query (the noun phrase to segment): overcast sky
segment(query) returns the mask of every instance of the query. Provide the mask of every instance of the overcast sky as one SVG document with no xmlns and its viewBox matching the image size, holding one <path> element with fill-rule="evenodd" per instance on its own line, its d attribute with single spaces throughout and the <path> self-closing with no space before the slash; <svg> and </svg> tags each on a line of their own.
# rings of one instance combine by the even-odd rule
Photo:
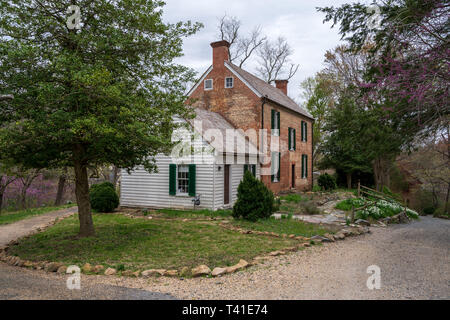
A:
<svg viewBox="0 0 450 320">
<path fill-rule="evenodd" d="M 291 58 L 296 63 L 301 65 L 295 77 L 291 79 L 288 90 L 291 97 L 298 101 L 300 100 L 300 84 L 307 76 L 312 76 L 323 67 L 323 61 L 326 50 L 334 48 L 341 42 L 336 28 L 331 29 L 331 23 L 322 24 L 324 14 L 317 12 L 315 8 L 332 5 L 338 6 L 344 3 L 356 2 L 353 0 L 215 0 L 167 0 L 164 9 L 164 18 L 170 22 L 190 20 L 204 23 L 204 28 L 193 36 L 185 40 L 184 47 L 184 57 L 180 59 L 180 63 L 192 68 L 201 74 L 211 65 L 212 53 L 209 44 L 214 41 L 219 40 L 217 31 L 218 19 L 224 15 L 235 16 L 242 21 L 242 30 L 245 34 L 259 24 L 262 28 L 264 33 L 271 39 L 275 39 L 279 36 L 285 37 L 295 52 Z M 243 68 L 254 73 L 254 64 L 248 62 Z"/>
</svg>

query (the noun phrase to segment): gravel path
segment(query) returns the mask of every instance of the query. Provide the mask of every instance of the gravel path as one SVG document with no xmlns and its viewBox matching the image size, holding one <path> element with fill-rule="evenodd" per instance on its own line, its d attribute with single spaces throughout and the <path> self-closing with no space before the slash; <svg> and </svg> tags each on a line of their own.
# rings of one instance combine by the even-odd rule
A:
<svg viewBox="0 0 450 320">
<path fill-rule="evenodd" d="M 72 208 L 64 209 L 34 216 L 9 224 L 0 226 L 0 246 L 3 246 L 7 244 L 11 241 L 22 237 L 34 232 L 39 228 L 43 228 L 49 223 L 53 222 L 56 218 L 64 218 L 73 214 L 77 212 L 78 208 L 73 206 Z"/>
<path fill-rule="evenodd" d="M 148 290 L 149 298 L 218 299 L 450 299 L 450 221 L 423 216 L 420 221 L 405 225 L 398 225 L 385 228 L 372 228 L 372 233 L 319 247 L 314 247 L 284 256 L 276 257 L 262 265 L 255 266 L 245 271 L 214 279 L 188 279 L 184 280 L 168 278 L 136 279 L 99 276 L 82 276 L 82 289 L 77 298 L 111 298 L 126 297 L 136 299 L 146 297 L 142 291 L 128 291 L 129 288 Z M 65 286 L 65 276 L 10 267 L 0 262 L 0 297 L 7 298 L 44 298 L 50 295 L 54 298 L 67 298 L 70 293 L 64 292 L 53 294 L 45 284 L 55 282 L 61 287 Z M 378 265 L 381 269 L 381 290 L 369 290 L 366 286 L 368 275 L 365 270 L 371 265 Z M 157 296 L 154 292 L 165 293 L 169 296 Z"/>
</svg>

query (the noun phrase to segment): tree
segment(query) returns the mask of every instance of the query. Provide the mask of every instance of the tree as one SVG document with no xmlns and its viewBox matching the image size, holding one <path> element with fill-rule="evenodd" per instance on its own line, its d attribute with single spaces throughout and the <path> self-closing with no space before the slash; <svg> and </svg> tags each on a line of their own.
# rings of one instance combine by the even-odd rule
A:
<svg viewBox="0 0 450 320">
<path fill-rule="evenodd" d="M 3 205 L 3 200 L 6 189 L 9 185 L 18 179 L 18 177 L 15 172 L 14 169 L 9 166 L 5 163 L 0 163 L 0 213 L 1 213 Z"/>
<path fill-rule="evenodd" d="M 304 104 L 307 109 L 315 119 L 313 130 L 314 139 L 313 140 L 313 164 L 317 166 L 317 162 L 320 157 L 320 151 L 323 140 L 324 128 L 326 117 L 330 109 L 334 108 L 335 102 L 335 98 L 333 94 L 332 80 L 325 74 L 319 72 L 313 77 L 309 77 L 300 84 L 303 91 L 302 97 L 306 100 Z"/>
<path fill-rule="evenodd" d="M 268 40 L 258 49 L 259 63 L 259 67 L 256 69 L 266 82 L 271 83 L 278 79 L 283 79 L 290 80 L 295 75 L 299 68 L 299 65 L 291 62 L 290 58 L 294 52 L 284 37 L 278 37 L 276 41 L 273 42 Z"/>
<path fill-rule="evenodd" d="M 191 69 L 173 63 L 174 59 L 182 55 L 182 38 L 194 34 L 202 25 L 192 22 L 169 24 L 162 21 L 162 1 L 141 0 L 137 1 L 78 0 L 70 2 L 81 9 L 80 24 L 73 23 L 74 10 L 67 15 L 67 4 L 56 0 L 7 0 L 0 3 L 0 61 L 0 84 L 6 92 L 14 95 L 14 99 L 8 102 L 8 108 L 0 108 L 0 119 L 5 125 L 0 126 L 0 161 L 6 157 L 27 168 L 54 168 L 73 167 L 75 176 L 75 190 L 79 213 L 80 226 L 79 237 L 85 237 L 95 235 L 89 199 L 88 167 L 112 165 L 130 170 L 140 164 L 150 172 L 156 170 L 154 156 L 158 153 L 170 151 L 172 130 L 177 126 L 172 120 L 174 116 L 188 118 L 192 112 L 184 106 L 184 84 L 194 78 Z"/>
<path fill-rule="evenodd" d="M 411 134 L 431 135 L 445 127 L 448 122 L 450 107 L 448 103 L 448 86 L 450 70 L 448 51 L 448 17 L 450 13 L 450 5 L 444 0 L 428 0 L 424 1 L 408 0 L 392 0 L 383 2 L 375 16 L 366 5 L 360 3 L 346 4 L 337 8 L 333 7 L 317 8 L 325 14 L 325 21 L 332 21 L 334 26 L 339 23 L 339 32 L 348 43 L 352 51 L 359 51 L 370 42 L 371 46 L 369 63 L 366 69 L 365 80 L 366 96 L 377 102 L 380 101 L 380 91 L 385 96 L 390 95 L 390 102 L 396 99 L 398 101 L 390 105 L 390 116 L 397 117 L 403 117 L 405 121 L 413 122 L 419 130 Z M 374 17 L 380 20 L 379 26 L 369 23 Z M 380 108 L 389 108 L 385 104 L 379 103 Z"/>
<path fill-rule="evenodd" d="M 35 179 L 41 174 L 40 169 L 31 169 L 24 172 L 20 175 L 19 180 L 21 182 L 22 186 L 20 193 L 20 205 L 22 209 L 26 209 L 27 208 L 27 204 L 26 200 L 27 192 L 30 187 Z"/>
<path fill-rule="evenodd" d="M 240 32 L 241 25 L 241 21 L 235 17 L 231 17 L 224 15 L 219 21 L 218 29 L 220 39 L 228 41 L 230 43 L 229 52 L 230 61 L 242 68 L 243 66 L 257 50 L 261 46 L 263 45 L 267 38 L 261 34 L 261 27 L 257 26 L 246 36 L 242 36 Z"/>
</svg>

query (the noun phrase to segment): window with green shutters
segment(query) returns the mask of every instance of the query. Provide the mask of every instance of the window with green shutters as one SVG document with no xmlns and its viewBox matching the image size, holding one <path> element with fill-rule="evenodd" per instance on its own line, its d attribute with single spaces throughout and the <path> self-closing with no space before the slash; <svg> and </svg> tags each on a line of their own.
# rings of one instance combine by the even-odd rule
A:
<svg viewBox="0 0 450 320">
<path fill-rule="evenodd" d="M 280 181 L 280 177 L 281 157 L 281 153 L 279 152 L 272 152 L 271 165 L 271 173 L 272 173 L 271 177 L 271 181 L 274 182 L 278 182 Z M 277 170 L 276 172 L 274 171 Z"/>
<path fill-rule="evenodd" d="M 280 134 L 280 112 L 275 111 L 277 110 L 272 109 L 271 112 L 271 126 L 272 132 L 271 134 L 275 136 L 279 136 Z"/>
<path fill-rule="evenodd" d="M 256 176 L 256 165 L 252 164 L 245 164 L 244 167 L 244 175 L 246 171 L 250 171 L 255 178 Z"/>
<path fill-rule="evenodd" d="M 302 178 L 307 178 L 308 176 L 308 156 L 306 155 L 302 155 Z"/>
<path fill-rule="evenodd" d="M 307 133 L 308 129 L 307 122 L 303 121 L 301 121 L 301 141 L 306 142 L 307 142 L 307 135 L 308 135 Z"/>
<path fill-rule="evenodd" d="M 169 195 L 183 195 L 196 196 L 196 164 L 184 165 L 169 164 Z"/>
<path fill-rule="evenodd" d="M 295 151 L 296 149 L 296 129 L 292 128 L 288 128 L 288 140 L 289 150 L 291 151 Z"/>
</svg>

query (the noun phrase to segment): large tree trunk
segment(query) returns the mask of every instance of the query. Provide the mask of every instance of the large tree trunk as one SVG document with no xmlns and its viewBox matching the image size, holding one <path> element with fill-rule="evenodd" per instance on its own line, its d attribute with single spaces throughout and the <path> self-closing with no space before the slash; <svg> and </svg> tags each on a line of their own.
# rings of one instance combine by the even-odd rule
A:
<svg viewBox="0 0 450 320">
<path fill-rule="evenodd" d="M 350 173 L 346 173 L 347 187 L 349 189 L 353 188 L 352 187 L 352 174 Z"/>
<path fill-rule="evenodd" d="M 79 234 L 80 237 L 89 237 L 95 235 L 95 231 L 93 223 L 90 203 L 89 196 L 89 187 L 87 170 L 87 166 L 80 161 L 81 156 L 76 155 L 74 162 L 75 180 L 75 190 L 78 208 L 78 212 L 80 225 Z"/>
<path fill-rule="evenodd" d="M 59 176 L 58 184 L 57 193 L 55 201 L 55 205 L 57 206 L 61 205 L 63 201 L 64 191 L 66 180 L 67 179 L 66 175 L 67 169 L 65 169 L 63 173 Z"/>
</svg>

